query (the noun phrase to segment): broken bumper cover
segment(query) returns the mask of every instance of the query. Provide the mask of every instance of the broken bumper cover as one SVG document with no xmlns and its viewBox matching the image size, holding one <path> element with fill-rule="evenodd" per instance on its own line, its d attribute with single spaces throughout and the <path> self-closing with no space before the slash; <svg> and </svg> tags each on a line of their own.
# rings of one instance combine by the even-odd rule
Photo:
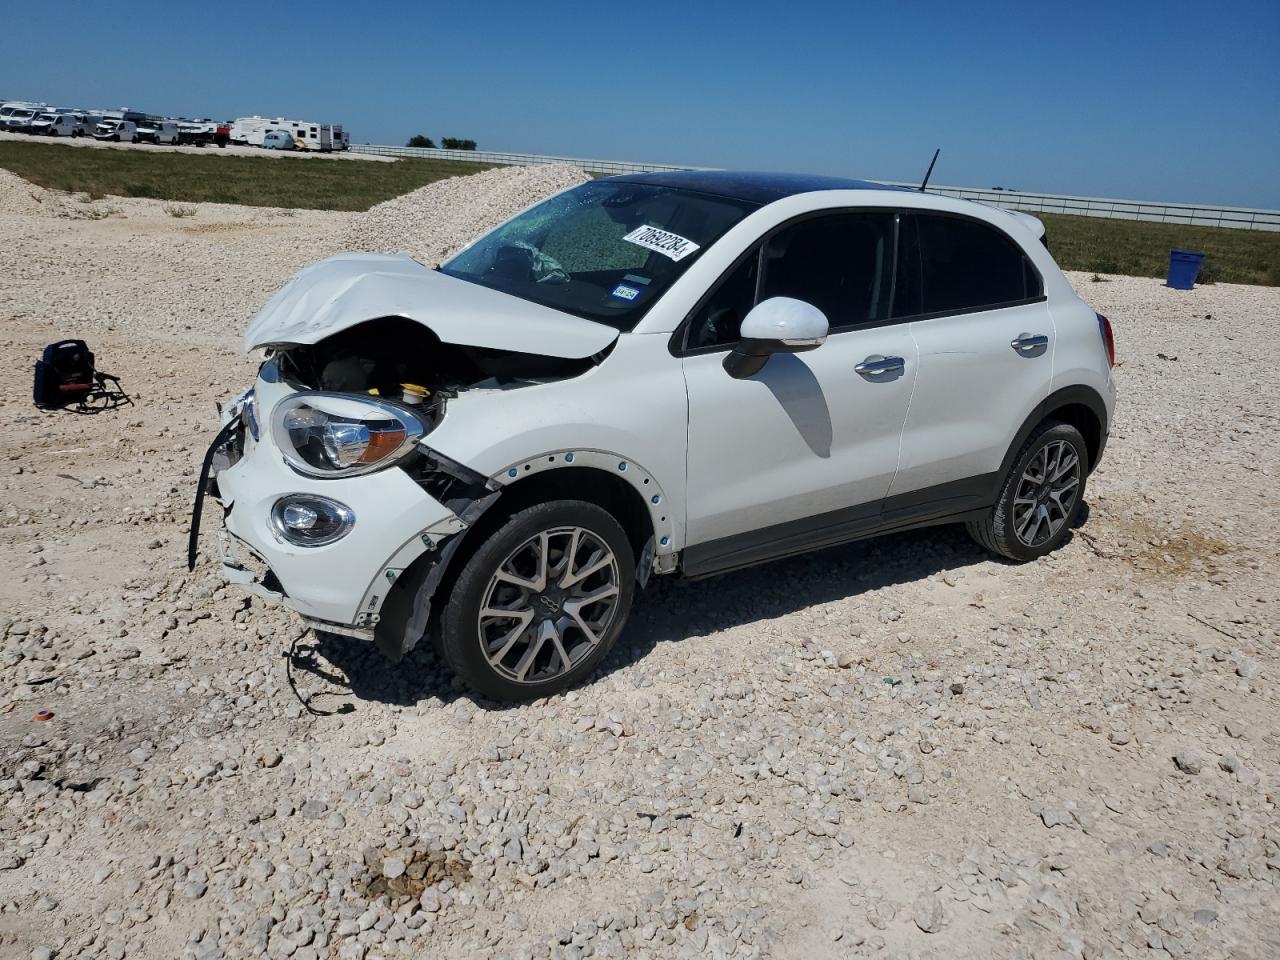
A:
<svg viewBox="0 0 1280 960">
<path fill-rule="evenodd" d="M 290 606 L 316 628 L 370 639 L 389 590 L 408 566 L 436 543 L 464 528 L 458 516 L 423 490 L 404 470 L 393 467 L 372 474 L 330 479 L 307 478 L 290 468 L 265 432 L 255 441 L 247 428 L 221 433 L 222 450 L 211 451 L 209 491 L 223 505 L 224 517 L 218 540 L 224 578 L 257 595 Z M 291 494 L 314 494 L 338 501 L 351 509 L 355 519 L 347 535 L 324 546 L 300 547 L 281 538 L 270 521 L 275 502 Z M 226 411 L 229 423 L 240 417 L 238 405 Z"/>
</svg>

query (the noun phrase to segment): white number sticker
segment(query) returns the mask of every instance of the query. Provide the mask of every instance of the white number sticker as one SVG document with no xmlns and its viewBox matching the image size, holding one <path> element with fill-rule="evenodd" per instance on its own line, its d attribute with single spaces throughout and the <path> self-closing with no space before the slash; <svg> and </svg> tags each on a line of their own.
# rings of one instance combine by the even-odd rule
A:
<svg viewBox="0 0 1280 960">
<path fill-rule="evenodd" d="M 680 236 L 651 226 L 642 226 L 623 237 L 624 240 L 665 255 L 674 261 L 678 261 L 700 249 L 698 244 Z"/>
</svg>

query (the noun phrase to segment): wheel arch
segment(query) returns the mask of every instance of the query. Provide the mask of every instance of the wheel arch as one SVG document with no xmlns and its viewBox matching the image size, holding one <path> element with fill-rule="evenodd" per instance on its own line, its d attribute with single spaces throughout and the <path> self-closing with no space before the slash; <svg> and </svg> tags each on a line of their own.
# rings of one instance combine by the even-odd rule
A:
<svg viewBox="0 0 1280 960">
<path fill-rule="evenodd" d="M 435 549 L 420 553 L 399 576 L 385 598 L 374 637 L 383 653 L 395 660 L 417 644 L 418 636 L 408 637 L 405 618 L 410 618 L 427 633 L 433 630 L 443 604 L 435 599 L 447 597 L 467 561 L 487 538 L 513 515 L 531 505 L 552 500 L 580 500 L 592 503 L 611 513 L 622 526 L 633 549 L 638 573 L 647 580 L 646 555 L 657 549 L 670 550 L 670 520 L 665 497 L 655 479 L 637 465 L 609 454 L 587 450 L 542 455 L 504 470 L 492 480 L 502 483 L 495 498 L 471 524 Z M 665 536 L 667 544 L 655 547 Z"/>
<path fill-rule="evenodd" d="M 615 468 L 612 472 L 597 465 L 572 466 L 572 462 L 559 467 L 526 473 L 519 467 L 517 476 L 504 485 L 499 499 L 481 521 L 498 526 L 516 512 L 534 504 L 554 500 L 580 500 L 596 504 L 614 515 L 627 533 L 638 565 L 645 549 L 658 534 L 658 529 L 667 519 L 665 500 L 652 478 L 647 476 L 640 482 L 656 491 L 648 499 Z M 658 503 L 650 502 L 654 496 L 658 497 Z M 624 462 L 611 457 L 610 462 Z M 584 455 L 577 452 L 575 460 Z"/>
<path fill-rule="evenodd" d="M 998 475 L 1004 478 L 1012 466 L 1013 460 L 1032 431 L 1046 419 L 1056 419 L 1070 424 L 1080 431 L 1086 442 L 1090 473 L 1095 468 L 1105 448 L 1108 432 L 1107 409 L 1102 397 L 1089 386 L 1075 385 L 1055 391 L 1039 404 L 1023 422 L 1008 449 Z"/>
</svg>

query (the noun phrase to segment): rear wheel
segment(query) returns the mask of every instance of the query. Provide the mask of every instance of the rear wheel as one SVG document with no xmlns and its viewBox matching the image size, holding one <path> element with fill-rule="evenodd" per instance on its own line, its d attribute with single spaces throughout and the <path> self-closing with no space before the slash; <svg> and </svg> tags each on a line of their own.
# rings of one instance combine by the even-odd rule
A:
<svg viewBox="0 0 1280 960">
<path fill-rule="evenodd" d="M 490 698 L 508 701 L 532 699 L 565 690 L 587 677 L 607 654 L 626 622 L 633 596 L 636 569 L 630 541 L 617 520 L 600 506 L 582 501 L 563 500 L 536 505 L 516 513 L 482 543 L 462 567 L 440 621 L 439 648 L 448 665 L 472 687 Z"/>
<path fill-rule="evenodd" d="M 1022 561 L 1034 560 L 1056 549 L 1066 538 L 1083 501 L 1088 469 L 1088 449 L 1083 437 L 1073 425 L 1047 419 L 1034 430 L 1015 458 L 990 515 L 966 525 L 969 533 L 982 546 L 1011 560 Z"/>
</svg>

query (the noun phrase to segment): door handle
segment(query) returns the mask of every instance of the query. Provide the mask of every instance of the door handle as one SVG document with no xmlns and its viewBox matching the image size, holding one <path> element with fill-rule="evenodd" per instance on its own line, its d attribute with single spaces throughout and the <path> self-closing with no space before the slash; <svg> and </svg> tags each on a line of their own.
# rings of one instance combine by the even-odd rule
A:
<svg viewBox="0 0 1280 960">
<path fill-rule="evenodd" d="M 880 379 L 886 374 L 895 372 L 900 373 L 905 369 L 905 360 L 901 357 L 887 357 L 879 355 L 871 355 L 855 366 L 855 372 L 867 379 Z"/>
<path fill-rule="evenodd" d="M 1010 346 L 1016 351 L 1020 353 L 1028 353 L 1033 350 L 1046 347 L 1048 343 L 1048 336 L 1040 334 L 1031 334 L 1023 332 L 1010 342 Z"/>
</svg>

